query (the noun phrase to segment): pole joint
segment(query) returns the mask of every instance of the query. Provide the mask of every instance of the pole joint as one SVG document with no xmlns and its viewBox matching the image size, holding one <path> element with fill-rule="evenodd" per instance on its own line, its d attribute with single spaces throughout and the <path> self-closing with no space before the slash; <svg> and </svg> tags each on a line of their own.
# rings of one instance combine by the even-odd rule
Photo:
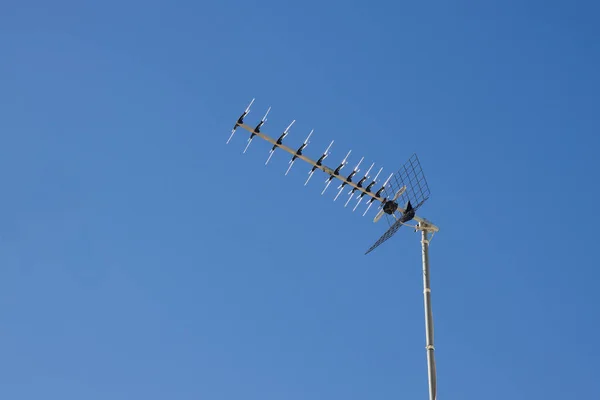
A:
<svg viewBox="0 0 600 400">
<path fill-rule="evenodd" d="M 415 227 L 415 232 L 420 231 L 427 233 L 424 235 L 422 239 L 422 243 L 425 244 L 429 245 L 435 233 L 439 231 L 439 228 L 425 220 L 423 220 L 418 223 Z M 430 233 L 432 235 L 426 235 Z"/>
<path fill-rule="evenodd" d="M 434 233 L 439 231 L 439 228 L 428 221 L 426 220 L 421 220 L 415 227 L 416 230 L 424 231 Z"/>
</svg>

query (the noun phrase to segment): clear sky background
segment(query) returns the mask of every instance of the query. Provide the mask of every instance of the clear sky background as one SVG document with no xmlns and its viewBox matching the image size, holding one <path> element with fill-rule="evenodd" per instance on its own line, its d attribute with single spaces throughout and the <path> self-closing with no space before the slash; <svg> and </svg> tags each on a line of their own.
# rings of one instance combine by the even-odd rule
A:
<svg viewBox="0 0 600 400">
<path fill-rule="evenodd" d="M 265 168 L 268 145 L 257 139 L 244 156 L 245 130 L 225 146 L 232 124 L 253 97 L 258 98 L 247 121 L 255 124 L 269 105 L 274 109 L 263 131 L 276 137 L 293 118 L 297 120 L 286 143 L 297 147 L 312 128 L 316 129 L 306 154 L 315 157 L 335 138 L 330 164 L 336 164 L 352 148 L 351 165 L 362 156 L 391 172 L 417 151 L 433 194 L 420 212 L 442 228 L 430 245 L 439 399 L 600 399 L 598 372 L 600 312 L 597 212 L 599 194 L 600 6 L 592 1 L 315 2 L 241 1 L 3 1 L 0 8 L 0 399 L 261 399 L 426 399 L 427 387 L 419 235 L 406 228 L 371 255 L 362 254 L 387 227 L 345 207 L 332 190 L 320 197 L 325 177 L 321 172 L 304 188 L 308 167 L 300 163 L 284 178 L 289 157 L 277 152 Z"/>
</svg>

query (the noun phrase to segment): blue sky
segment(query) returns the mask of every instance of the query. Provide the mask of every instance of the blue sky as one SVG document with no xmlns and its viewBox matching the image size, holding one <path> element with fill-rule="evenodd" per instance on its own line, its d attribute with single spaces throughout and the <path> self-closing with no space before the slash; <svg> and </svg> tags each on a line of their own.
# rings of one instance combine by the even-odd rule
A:
<svg viewBox="0 0 600 400">
<path fill-rule="evenodd" d="M 362 156 L 391 172 L 417 151 L 433 194 L 420 212 L 442 228 L 430 245 L 439 399 L 598 398 L 596 338 L 600 337 L 596 227 L 599 172 L 599 6 L 592 1 L 380 2 L 143 2 L 9 1 L 0 4 L 0 183 L 0 397 L 4 399 L 304 399 L 427 398 L 419 237 L 407 228 L 368 257 L 362 254 L 386 227 L 333 201 L 334 190 L 320 197 L 325 177 L 319 174 L 304 188 L 307 166 L 299 164 L 284 178 L 288 157 L 277 153 L 265 168 L 268 146 L 256 140 L 246 155 L 241 154 L 247 137 L 242 130 L 225 146 L 231 125 L 253 97 L 258 98 L 247 121 L 254 124 L 269 105 L 274 107 L 263 131 L 274 136 L 296 118 L 287 143 L 298 146 L 312 128 L 316 129 L 306 154 L 315 157 L 334 139 L 330 164 L 335 164 L 352 148 L 351 164 Z"/>
</svg>

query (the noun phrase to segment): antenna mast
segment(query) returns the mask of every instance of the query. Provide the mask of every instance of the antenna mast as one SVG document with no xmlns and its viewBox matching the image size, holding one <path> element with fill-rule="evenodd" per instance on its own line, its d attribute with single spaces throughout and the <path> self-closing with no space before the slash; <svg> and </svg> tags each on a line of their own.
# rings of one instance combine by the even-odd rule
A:
<svg viewBox="0 0 600 400">
<path fill-rule="evenodd" d="M 353 179 L 361 170 L 359 168 L 365 157 L 361 158 L 349 175 L 342 175 L 341 171 L 349 162 L 351 149 L 335 170 L 322 163 L 329 156 L 333 141 L 316 161 L 304 155 L 303 152 L 310 142 L 312 129 L 302 144 L 295 150 L 283 144 L 295 120 L 290 123 L 277 140 L 260 131 L 267 120 L 271 107 L 254 128 L 244 123 L 244 119 L 250 112 L 254 98 L 238 119 L 232 130 L 227 143 L 231 141 L 239 126 L 250 133 L 244 154 L 255 137 L 259 137 L 272 145 L 266 163 L 267 165 L 276 150 L 280 149 L 292 155 L 285 176 L 290 171 L 296 160 L 301 160 L 311 165 L 305 185 L 308 183 L 317 169 L 328 175 L 325 187 L 321 194 L 323 195 L 334 179 L 341 181 L 334 202 L 339 197 L 346 186 L 350 189 L 345 206 L 358 194 L 358 199 L 353 211 L 360 205 L 364 197 L 368 198 L 364 217 L 375 201 L 379 202 L 379 210 L 374 219 L 376 223 L 385 215 L 391 226 L 364 254 L 368 254 L 393 236 L 403 224 L 421 232 L 425 320 L 429 396 L 429 400 L 437 400 L 437 381 L 434 351 L 433 316 L 432 312 L 429 261 L 429 245 L 435 233 L 440 229 L 427 220 L 416 215 L 416 211 L 429 199 L 430 192 L 417 156 L 414 153 L 398 172 L 389 176 L 377 191 L 371 191 L 380 182 L 378 179 L 383 169 L 379 169 L 372 181 L 370 175 L 374 162 L 368 169 L 363 177 L 354 183 Z M 407 223 L 413 220 L 418 223 L 414 226 Z"/>
</svg>

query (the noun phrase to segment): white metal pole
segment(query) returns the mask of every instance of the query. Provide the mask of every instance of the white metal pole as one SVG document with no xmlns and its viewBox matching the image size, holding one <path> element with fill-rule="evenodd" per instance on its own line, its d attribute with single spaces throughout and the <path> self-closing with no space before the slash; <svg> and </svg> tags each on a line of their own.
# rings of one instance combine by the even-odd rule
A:
<svg viewBox="0 0 600 400">
<path fill-rule="evenodd" d="M 423 272 L 424 299 L 425 317 L 426 341 L 427 360 L 428 372 L 429 396 L 430 400 L 437 400 L 437 390 L 436 373 L 434 351 L 433 314 L 432 316 L 431 298 L 430 277 L 428 253 L 430 236 L 428 232 L 427 225 L 423 224 L 419 224 L 422 234 L 422 250 Z"/>
</svg>

